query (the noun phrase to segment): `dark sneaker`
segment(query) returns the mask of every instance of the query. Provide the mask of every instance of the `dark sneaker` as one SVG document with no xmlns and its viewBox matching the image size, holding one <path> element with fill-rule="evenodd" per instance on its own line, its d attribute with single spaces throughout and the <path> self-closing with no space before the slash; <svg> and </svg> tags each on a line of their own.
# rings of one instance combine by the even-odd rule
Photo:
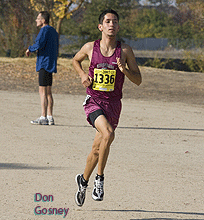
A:
<svg viewBox="0 0 204 220">
<path fill-rule="evenodd" d="M 39 119 L 33 120 L 32 119 L 31 124 L 38 125 L 48 125 L 48 121 L 46 117 L 45 119 L 37 118 Z"/>
<path fill-rule="evenodd" d="M 75 180 L 78 186 L 78 190 L 75 196 L 75 200 L 77 205 L 80 206 L 82 206 L 84 204 L 86 191 L 88 184 L 83 184 L 82 186 L 82 174 L 77 174 L 75 178 Z"/>
<path fill-rule="evenodd" d="M 48 117 L 48 124 L 51 125 L 55 125 L 54 120 L 54 118 L 49 119 Z"/>
<path fill-rule="evenodd" d="M 102 176 L 96 175 L 96 177 L 94 183 L 94 188 L 92 194 L 92 198 L 96 201 L 101 201 L 103 200 L 104 192 L 103 188 L 104 182 L 104 176 Z"/>
</svg>

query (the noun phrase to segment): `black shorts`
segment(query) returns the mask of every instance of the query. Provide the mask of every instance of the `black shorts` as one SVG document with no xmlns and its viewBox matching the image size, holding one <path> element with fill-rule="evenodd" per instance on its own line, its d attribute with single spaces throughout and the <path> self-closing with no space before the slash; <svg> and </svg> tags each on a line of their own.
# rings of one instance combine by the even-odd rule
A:
<svg viewBox="0 0 204 220">
<path fill-rule="evenodd" d="M 52 78 L 52 73 L 47 72 L 46 70 L 42 68 L 41 70 L 40 68 L 39 75 L 39 86 L 52 86 L 52 80 L 53 76 Z"/>
<path fill-rule="evenodd" d="M 99 109 L 89 114 L 89 117 L 88 117 L 93 127 L 95 128 L 95 120 L 96 120 L 98 116 L 102 115 L 106 116 L 105 115 L 101 109 Z"/>
</svg>

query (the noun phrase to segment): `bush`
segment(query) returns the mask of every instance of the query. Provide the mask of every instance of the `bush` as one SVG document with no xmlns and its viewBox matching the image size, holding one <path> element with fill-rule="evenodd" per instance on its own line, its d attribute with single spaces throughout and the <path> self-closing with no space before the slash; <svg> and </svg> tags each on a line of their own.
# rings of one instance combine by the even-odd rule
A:
<svg viewBox="0 0 204 220">
<path fill-rule="evenodd" d="M 203 52 L 201 52 L 197 54 L 196 55 L 191 52 L 186 52 L 185 56 L 184 63 L 185 64 L 189 67 L 190 71 L 195 72 L 204 72 L 204 55 L 201 53 Z M 195 56 L 195 58 L 193 59 L 189 58 L 192 57 Z"/>
</svg>

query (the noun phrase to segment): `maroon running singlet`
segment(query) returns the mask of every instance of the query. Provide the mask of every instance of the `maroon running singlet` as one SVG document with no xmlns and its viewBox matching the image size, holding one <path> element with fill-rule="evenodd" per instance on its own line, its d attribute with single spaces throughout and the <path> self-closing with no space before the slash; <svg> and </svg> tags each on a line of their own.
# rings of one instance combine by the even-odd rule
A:
<svg viewBox="0 0 204 220">
<path fill-rule="evenodd" d="M 118 40 L 116 48 L 114 52 L 110 57 L 106 57 L 101 54 L 100 47 L 100 40 L 95 40 L 94 44 L 91 63 L 89 69 L 89 75 L 94 79 L 92 85 L 88 87 L 86 91 L 88 95 L 83 103 L 85 112 L 86 113 L 88 122 L 94 126 L 94 122 L 90 119 L 90 115 L 96 114 L 100 112 L 99 114 L 103 113 L 113 128 L 114 129 L 118 126 L 119 119 L 122 106 L 121 101 L 122 95 L 122 91 L 124 80 L 124 73 L 121 72 L 118 67 L 116 57 L 121 58 L 121 44 Z M 97 114 L 96 117 L 94 115 L 95 120 L 97 118 Z"/>
<path fill-rule="evenodd" d="M 118 68 L 117 64 L 116 57 L 120 58 L 121 56 L 121 44 L 118 40 L 117 45 L 117 46 L 112 56 L 108 57 L 106 57 L 101 54 L 100 47 L 100 40 L 95 40 L 94 44 L 91 63 L 89 69 L 89 75 L 94 79 L 94 83 L 89 87 L 87 89 L 87 94 L 95 98 L 103 99 L 108 100 L 118 100 L 122 98 L 122 89 L 124 81 L 124 73 L 121 72 Z M 98 85 L 102 84 L 107 85 L 107 86 L 112 88 L 114 90 L 106 91 L 106 90 L 102 88 L 101 90 L 94 90 L 93 86 L 96 81 L 97 81 Z M 105 69 L 108 73 L 104 73 Z M 109 72 L 106 70 L 110 70 L 110 72 Z M 114 71 L 116 72 L 114 76 Z M 111 87 L 111 86 L 111 85 L 115 87 Z M 94 73 L 95 70 L 95 75 Z"/>
</svg>

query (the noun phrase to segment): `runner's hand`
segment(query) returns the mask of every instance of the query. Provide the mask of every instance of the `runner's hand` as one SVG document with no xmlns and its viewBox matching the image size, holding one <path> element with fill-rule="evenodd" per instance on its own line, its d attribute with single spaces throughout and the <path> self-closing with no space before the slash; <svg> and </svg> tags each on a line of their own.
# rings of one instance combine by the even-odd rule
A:
<svg viewBox="0 0 204 220">
<path fill-rule="evenodd" d="M 116 58 L 118 67 L 122 73 L 123 72 L 127 69 L 126 68 L 125 69 L 126 65 L 124 61 L 120 58 L 116 57 L 118 58 Z"/>
<path fill-rule="evenodd" d="M 82 84 L 85 88 L 89 87 L 92 83 L 93 79 L 88 75 L 86 75 L 88 74 L 84 75 L 81 79 Z"/>
</svg>

